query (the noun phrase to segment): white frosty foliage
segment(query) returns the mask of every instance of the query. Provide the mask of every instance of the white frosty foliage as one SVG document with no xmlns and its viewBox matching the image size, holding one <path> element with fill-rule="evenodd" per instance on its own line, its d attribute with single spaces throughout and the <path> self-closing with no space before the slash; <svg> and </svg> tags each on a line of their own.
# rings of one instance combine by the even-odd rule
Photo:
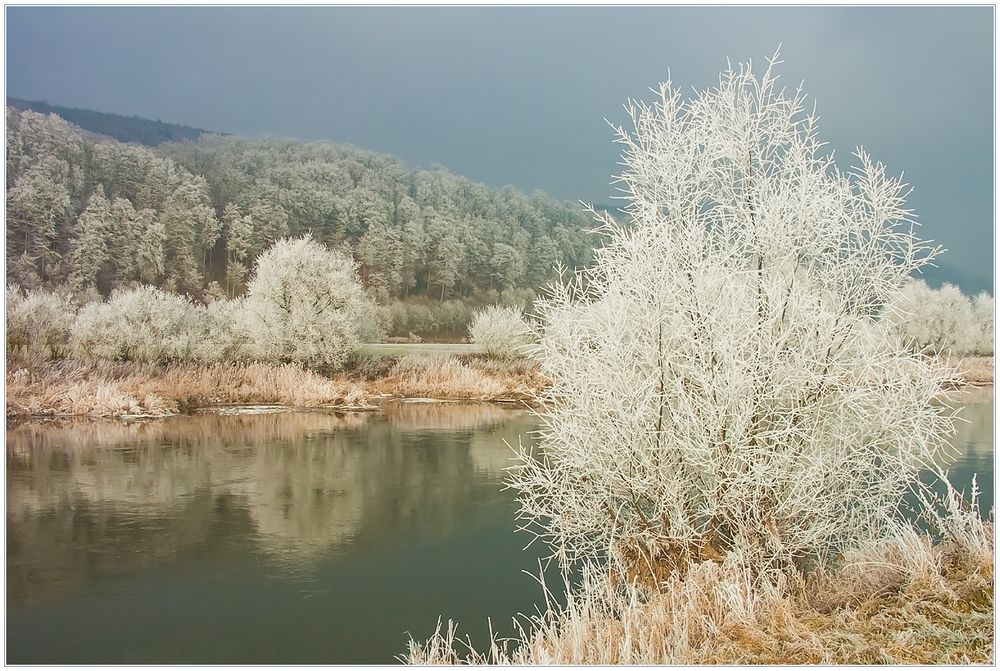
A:
<svg viewBox="0 0 1000 671">
<path fill-rule="evenodd" d="M 133 289 L 120 289 L 113 292 L 107 302 L 91 302 L 81 308 L 72 329 L 71 342 L 78 355 L 118 361 L 131 361 L 156 363 L 189 360 L 195 357 L 204 310 L 183 296 L 162 291 L 154 287 L 143 285 Z"/>
<path fill-rule="evenodd" d="M 251 345 L 249 322 L 244 299 L 218 299 L 199 309 L 200 327 L 193 354 L 195 359 L 208 362 L 238 361 L 248 358 Z"/>
<path fill-rule="evenodd" d="M 67 355 L 70 332 L 76 314 L 77 306 L 67 294 L 62 292 L 50 292 L 39 289 L 23 292 L 16 286 L 8 286 L 6 294 L 6 330 L 8 350 L 13 352 L 36 353 L 46 357 L 59 357 Z"/>
<path fill-rule="evenodd" d="M 517 307 L 489 306 L 477 312 L 474 316 L 469 328 L 470 342 L 479 345 L 487 356 L 494 359 L 511 360 L 524 354 L 527 348 L 533 341 L 533 333 L 525 318 L 522 310 Z"/>
<path fill-rule="evenodd" d="M 358 280 L 355 262 L 346 254 L 326 248 L 306 235 L 301 238 L 280 240 L 258 258 L 245 302 L 251 338 L 257 356 L 269 360 L 335 368 L 342 365 L 347 355 L 361 343 L 362 331 L 371 331 L 375 308 Z"/>
<path fill-rule="evenodd" d="M 781 566 L 808 556 L 817 557 L 879 535 L 890 525 L 905 489 L 951 428 L 949 411 L 930 405 L 945 375 L 936 365 L 901 349 L 878 318 L 884 303 L 895 299 L 904 280 L 937 252 L 915 238 L 902 184 L 859 149 L 859 168 L 845 176 L 820 149 L 815 118 L 804 110 L 804 94 L 777 89 L 771 65 L 759 80 L 746 65 L 723 73 L 718 87 L 685 102 L 671 83 L 661 84 L 658 102 L 629 104 L 634 131 L 616 130 L 624 148 L 622 181 L 632 223 L 619 225 L 603 216 L 607 242 L 592 268 L 535 304 L 543 322 L 539 353 L 553 385 L 545 395 L 540 455 L 525 454 L 511 475 L 525 525 L 548 540 L 562 561 L 604 555 L 629 563 L 669 559 L 680 561 L 731 553 L 758 569 Z"/>
<path fill-rule="evenodd" d="M 939 289 L 930 288 L 923 280 L 915 280 L 906 284 L 903 289 L 887 310 L 887 317 L 893 328 L 915 351 L 931 354 L 992 354 L 994 330 L 993 299 L 988 293 L 981 293 L 971 300 L 956 286 L 945 282 Z"/>
</svg>

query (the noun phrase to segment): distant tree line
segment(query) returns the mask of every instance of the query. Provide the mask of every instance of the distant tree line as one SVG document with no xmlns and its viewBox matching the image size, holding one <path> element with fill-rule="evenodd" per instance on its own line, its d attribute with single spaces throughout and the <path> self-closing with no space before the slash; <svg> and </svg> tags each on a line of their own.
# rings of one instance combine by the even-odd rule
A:
<svg viewBox="0 0 1000 671">
<path fill-rule="evenodd" d="M 124 142 L 153 146 L 168 142 L 176 142 L 196 139 L 211 132 L 203 129 L 133 116 L 128 116 L 49 104 L 43 101 L 27 101 L 8 97 L 8 104 L 20 110 L 30 110 L 44 114 L 55 114 L 80 128 Z"/>
<path fill-rule="evenodd" d="M 415 298 L 440 304 L 451 299 L 483 303 L 513 296 L 520 302 L 554 277 L 558 265 L 572 269 L 590 265 L 596 238 L 588 233 L 593 220 L 576 205 L 556 201 L 538 192 L 528 197 L 510 187 L 493 190 L 440 169 L 410 170 L 395 158 L 338 145 L 271 139 L 250 141 L 231 136 L 212 136 L 151 148 L 95 139 L 60 117 L 7 106 L 7 278 L 24 288 L 68 286 L 79 294 L 107 296 L 116 288 L 147 284 L 200 301 L 244 295 L 255 259 L 279 239 L 308 233 L 322 245 L 344 249 L 357 261 L 362 282 L 371 296 L 382 303 Z"/>
<path fill-rule="evenodd" d="M 986 292 L 981 292 L 973 297 L 967 296 L 956 286 L 946 282 L 936 290 L 922 280 L 917 279 L 909 281 L 901 290 L 898 299 L 886 307 L 886 316 L 889 320 L 893 332 L 901 336 L 912 350 L 927 354 L 976 355 L 991 355 L 994 351 L 994 336 L 995 303 L 993 296 Z"/>
</svg>

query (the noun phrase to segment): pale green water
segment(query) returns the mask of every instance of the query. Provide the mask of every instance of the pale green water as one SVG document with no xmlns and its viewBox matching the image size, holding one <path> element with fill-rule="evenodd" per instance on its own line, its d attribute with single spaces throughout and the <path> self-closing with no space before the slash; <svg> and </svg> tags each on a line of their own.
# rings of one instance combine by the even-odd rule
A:
<svg viewBox="0 0 1000 671">
<path fill-rule="evenodd" d="M 538 548 L 521 551 L 529 538 L 515 533 L 513 496 L 499 487 L 510 452 L 503 441 L 529 440 L 536 423 L 531 414 L 489 405 L 470 406 L 403 404 L 371 416 L 312 413 L 180 417 L 146 422 L 80 421 L 29 423 L 7 429 L 7 662 L 12 663 L 388 663 L 405 648 L 408 631 L 421 640 L 430 634 L 439 615 L 456 619 L 479 645 L 485 640 L 488 616 L 500 631 L 515 613 L 532 611 L 541 598 L 539 586 L 521 570 L 537 571 Z M 959 485 L 978 473 L 985 499 L 993 501 L 993 436 L 992 397 L 965 406 L 957 444 L 963 454 L 951 470 Z"/>
</svg>

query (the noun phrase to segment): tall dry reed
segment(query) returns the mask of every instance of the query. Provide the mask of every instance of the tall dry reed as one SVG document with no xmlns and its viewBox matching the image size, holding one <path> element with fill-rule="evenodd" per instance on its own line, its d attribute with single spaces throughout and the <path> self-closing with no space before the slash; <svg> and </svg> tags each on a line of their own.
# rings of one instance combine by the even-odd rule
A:
<svg viewBox="0 0 1000 671">
<path fill-rule="evenodd" d="M 476 651 L 469 640 L 458 637 L 455 622 L 441 623 L 426 643 L 411 641 L 402 661 L 413 664 L 605 665 L 610 664 L 949 664 L 992 663 L 994 659 L 993 524 L 953 491 L 936 501 L 924 500 L 933 537 L 903 524 L 891 538 L 845 554 L 835 571 L 756 576 L 731 557 L 721 561 L 703 561 L 657 582 L 654 590 L 638 581 L 623 585 L 594 565 L 587 566 L 581 584 L 569 586 L 566 606 L 550 608 L 540 615 L 515 619 L 516 636 L 509 640 L 493 640 L 487 650 Z"/>
<path fill-rule="evenodd" d="M 301 406 L 363 407 L 367 405 L 364 390 L 359 385 L 344 381 L 333 381 L 298 366 L 256 363 L 236 364 L 215 363 L 210 365 L 180 364 L 166 365 L 68 361 L 47 362 L 39 359 L 22 359 L 9 363 L 6 379 L 7 415 L 88 415 L 93 416 L 166 415 L 201 406 L 217 404 L 283 404 Z"/>
</svg>

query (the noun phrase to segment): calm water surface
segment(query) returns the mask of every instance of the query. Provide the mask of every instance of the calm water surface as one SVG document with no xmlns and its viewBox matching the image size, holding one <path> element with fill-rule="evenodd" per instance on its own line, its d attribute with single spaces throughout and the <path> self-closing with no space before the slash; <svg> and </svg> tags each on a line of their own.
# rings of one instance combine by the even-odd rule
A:
<svg viewBox="0 0 1000 671">
<path fill-rule="evenodd" d="M 7 427 L 7 662 L 11 663 L 387 663 L 404 650 L 409 634 L 426 639 L 440 615 L 455 619 L 480 645 L 486 638 L 488 617 L 501 632 L 514 613 L 531 611 L 542 602 L 541 588 L 522 570 L 537 572 L 540 549 L 521 550 L 530 538 L 514 532 L 514 497 L 499 487 L 511 452 L 504 442 L 529 441 L 536 423 L 531 414 L 492 405 L 395 404 L 374 415 L 276 412 L 252 415 L 202 415 L 136 422 L 94 421 L 28 422 Z M 993 498 L 993 408 L 991 391 L 967 398 L 956 444 L 962 454 L 951 470 L 954 481 L 965 484 L 977 473 L 986 501 Z"/>
</svg>

